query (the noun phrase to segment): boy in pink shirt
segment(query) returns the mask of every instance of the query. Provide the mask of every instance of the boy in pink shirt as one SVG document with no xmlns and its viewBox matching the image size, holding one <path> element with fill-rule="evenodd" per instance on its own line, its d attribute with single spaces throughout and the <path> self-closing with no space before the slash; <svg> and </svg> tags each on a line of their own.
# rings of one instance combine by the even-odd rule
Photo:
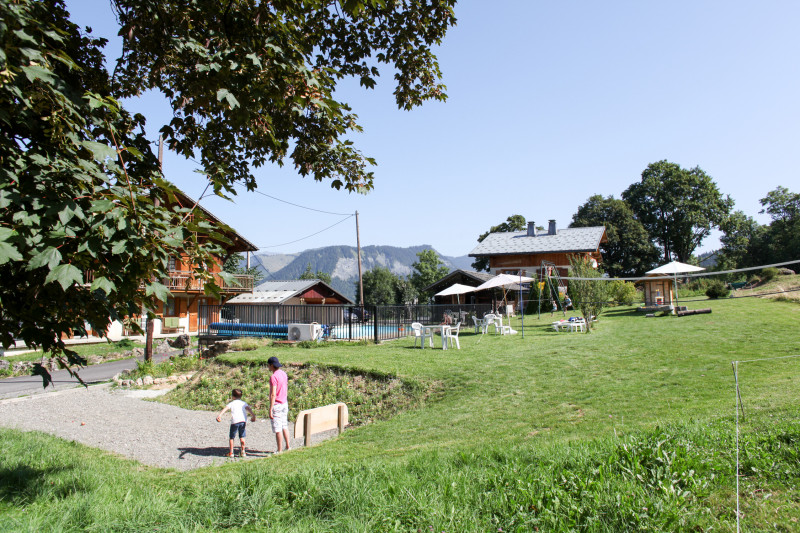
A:
<svg viewBox="0 0 800 533">
<path fill-rule="evenodd" d="M 273 430 L 276 434 L 277 448 L 279 454 L 283 449 L 288 450 L 290 445 L 288 426 L 288 403 L 287 399 L 288 377 L 286 373 L 279 368 L 282 366 L 277 357 L 272 356 L 267 361 L 268 367 L 272 374 L 270 377 L 270 401 L 269 416 L 271 420 Z M 285 449 L 283 444 L 285 440 Z"/>
</svg>

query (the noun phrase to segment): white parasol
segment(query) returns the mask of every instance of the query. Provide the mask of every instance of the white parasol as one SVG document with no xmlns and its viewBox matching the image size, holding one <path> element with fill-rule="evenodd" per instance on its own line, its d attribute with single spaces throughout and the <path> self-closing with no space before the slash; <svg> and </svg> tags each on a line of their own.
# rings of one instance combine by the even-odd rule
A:
<svg viewBox="0 0 800 533">
<path fill-rule="evenodd" d="M 528 283 L 537 281 L 533 278 L 520 275 L 503 274 L 500 274 L 488 280 L 474 289 L 476 291 L 492 288 L 503 287 L 503 301 L 506 302 L 506 294 L 505 287 L 515 284 L 521 285 L 523 283 Z M 523 339 L 524 337 L 524 312 L 522 316 L 523 324 Z M 520 288 L 520 303 L 522 297 Z"/>
<path fill-rule="evenodd" d="M 440 296 L 457 295 L 458 299 L 458 295 L 466 293 L 476 291 L 475 287 L 465 285 L 456 283 L 449 287 L 435 294 L 435 296 Z"/>
<path fill-rule="evenodd" d="M 676 261 L 671 262 L 644 273 L 647 275 L 672 275 L 673 277 L 675 294 L 675 303 L 677 308 L 678 299 L 677 280 L 677 275 L 681 273 L 695 272 L 705 270 L 705 268 L 680 262 Z"/>
</svg>

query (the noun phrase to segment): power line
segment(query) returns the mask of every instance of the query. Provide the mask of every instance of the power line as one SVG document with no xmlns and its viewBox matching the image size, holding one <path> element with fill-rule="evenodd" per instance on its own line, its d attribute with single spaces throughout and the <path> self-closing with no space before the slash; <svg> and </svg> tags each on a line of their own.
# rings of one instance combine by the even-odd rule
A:
<svg viewBox="0 0 800 533">
<path fill-rule="evenodd" d="M 297 242 L 310 238 L 330 229 L 353 217 L 355 215 L 350 214 L 343 219 L 319 231 L 296 240 L 291 241 L 280 244 L 273 245 L 267 246 L 259 246 L 259 248 L 274 248 L 296 243 Z"/>
<path fill-rule="evenodd" d="M 800 263 L 800 259 L 784 262 L 745 268 L 722 271 L 711 271 L 699 273 L 677 273 L 677 277 L 683 278 L 694 277 L 704 277 L 725 274 L 737 273 L 775 267 L 779 267 L 793 264 Z M 570 277 L 562 276 L 561 279 L 570 280 L 593 281 L 614 281 L 618 280 L 625 281 L 637 281 L 646 280 L 650 281 L 657 280 L 673 280 L 676 275 L 661 275 L 659 276 L 627 277 L 594 277 L 590 278 L 582 277 Z"/>
<path fill-rule="evenodd" d="M 255 189 L 247 192 L 253 192 L 277 201 L 300 208 L 316 212 L 338 216 L 352 216 L 352 214 L 348 214 L 332 212 L 309 207 L 301 205 L 281 199 L 258 190 L 259 189 Z M 238 186 L 243 187 L 242 184 Z"/>
</svg>

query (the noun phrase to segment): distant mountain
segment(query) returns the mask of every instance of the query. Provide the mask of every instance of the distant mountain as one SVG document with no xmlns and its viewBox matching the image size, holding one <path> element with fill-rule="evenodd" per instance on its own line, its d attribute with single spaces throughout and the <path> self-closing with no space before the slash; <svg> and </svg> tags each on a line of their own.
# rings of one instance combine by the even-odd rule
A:
<svg viewBox="0 0 800 533">
<path fill-rule="evenodd" d="M 293 254 L 257 254 L 250 264 L 264 271 L 264 280 L 289 280 L 299 278 L 310 264 L 312 272 L 322 271 L 331 274 L 333 288 L 352 299 L 355 300 L 355 284 L 358 279 L 358 260 L 356 247 L 348 246 L 331 246 L 304 251 Z M 362 248 L 362 271 L 365 272 L 377 266 L 385 267 L 402 278 L 409 275 L 413 272 L 412 264 L 418 260 L 417 253 L 432 248 L 429 244 L 405 248 L 386 246 L 366 246 Z M 450 270 L 459 269 L 470 270 L 473 259 L 467 256 L 453 257 L 438 255 Z"/>
</svg>

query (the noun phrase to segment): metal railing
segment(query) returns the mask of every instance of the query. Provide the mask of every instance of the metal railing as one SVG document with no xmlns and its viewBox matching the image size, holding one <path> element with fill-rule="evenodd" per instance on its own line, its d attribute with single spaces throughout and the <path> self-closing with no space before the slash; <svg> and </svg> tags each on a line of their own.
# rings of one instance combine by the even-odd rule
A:
<svg viewBox="0 0 800 533">
<path fill-rule="evenodd" d="M 193 272 L 175 271 L 171 271 L 168 278 L 163 278 L 162 283 L 171 291 L 193 291 L 202 292 L 205 288 L 205 281 L 194 277 Z M 231 274 L 238 284 L 226 283 L 220 276 L 214 275 L 215 281 L 223 293 L 235 293 L 252 292 L 254 285 L 254 277 L 251 275 Z"/>
<path fill-rule="evenodd" d="M 223 305 L 201 305 L 198 310 L 199 335 L 211 336 L 220 329 L 211 325 L 228 322 L 256 325 L 301 324 L 316 323 L 322 325 L 327 339 L 361 340 L 366 339 L 375 342 L 400 338 L 411 334 L 411 323 L 418 322 L 424 325 L 443 323 L 447 314 L 454 325 L 460 321 L 463 329 L 473 325 L 472 316 L 480 318 L 493 310 L 490 304 L 376 306 L 316 305 L 264 305 L 227 304 Z M 247 335 L 260 336 L 271 336 L 254 333 Z M 255 331 L 260 328 L 251 328 Z"/>
</svg>

